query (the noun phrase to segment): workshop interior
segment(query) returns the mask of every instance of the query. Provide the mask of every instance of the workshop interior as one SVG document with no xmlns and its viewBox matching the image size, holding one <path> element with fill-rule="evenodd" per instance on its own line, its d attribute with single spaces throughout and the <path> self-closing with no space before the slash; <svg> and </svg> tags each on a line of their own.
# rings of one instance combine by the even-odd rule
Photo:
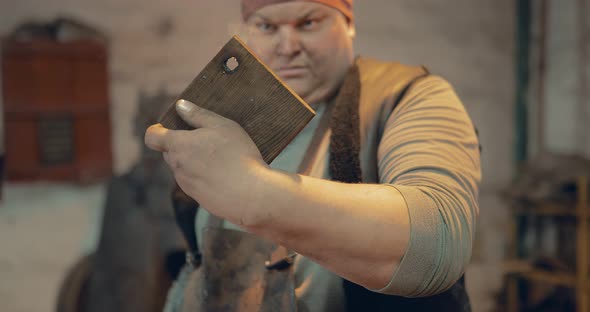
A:
<svg viewBox="0 0 590 312">
<path fill-rule="evenodd" d="M 160 153 L 145 146 L 144 137 L 147 127 L 162 121 L 161 117 L 233 36 L 243 36 L 239 0 L 195 1 L 137 1 L 0 0 L 0 311 L 38 312 L 43 311 L 67 312 L 104 311 L 100 305 L 125 307 L 119 311 L 164 311 L 168 293 L 187 261 L 185 234 L 195 224 L 178 222 L 177 200 L 187 194 L 174 193 L 175 180 Z M 477 129 L 481 152 L 482 183 L 479 187 L 479 211 L 470 261 L 465 270 L 465 286 L 474 312 L 510 312 L 590 311 L 590 0 L 489 0 L 433 1 L 358 0 L 354 2 L 355 54 L 420 66 L 450 81 Z M 225 68 L 228 77 L 234 68 Z"/>
</svg>

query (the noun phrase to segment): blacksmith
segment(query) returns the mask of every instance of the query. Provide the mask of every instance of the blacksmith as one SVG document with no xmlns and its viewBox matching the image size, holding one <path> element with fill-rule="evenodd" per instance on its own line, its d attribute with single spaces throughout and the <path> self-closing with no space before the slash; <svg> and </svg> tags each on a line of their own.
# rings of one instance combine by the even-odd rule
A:
<svg viewBox="0 0 590 312">
<path fill-rule="evenodd" d="M 351 0 L 242 0 L 242 13 L 249 47 L 298 94 L 317 111 L 317 115 L 270 166 L 265 163 L 253 142 L 239 125 L 185 101 L 177 103 L 178 113 L 197 131 L 173 131 L 156 124 L 148 129 L 145 139 L 148 146 L 163 153 L 180 187 L 202 205 L 197 217 L 197 232 L 202 231 L 211 215 L 224 219 L 221 227 L 247 232 L 297 253 L 292 264 L 295 300 L 298 311 L 390 310 L 395 311 L 471 311 L 463 285 L 463 273 L 470 260 L 478 210 L 478 186 L 481 180 L 479 143 L 472 123 L 461 102 L 448 82 L 422 68 L 354 56 L 355 22 Z M 169 309 L 177 311 L 198 311 L 190 293 L 176 288 L 169 296 Z"/>
</svg>

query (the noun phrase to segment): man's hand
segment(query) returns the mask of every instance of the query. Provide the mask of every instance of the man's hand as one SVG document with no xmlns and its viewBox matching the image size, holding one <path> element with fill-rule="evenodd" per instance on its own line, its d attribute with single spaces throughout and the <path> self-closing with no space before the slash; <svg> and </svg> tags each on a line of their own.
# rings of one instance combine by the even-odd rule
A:
<svg viewBox="0 0 590 312">
<path fill-rule="evenodd" d="M 164 158 L 172 170 L 176 181 L 183 191 L 196 200 L 214 214 L 229 220 L 244 222 L 251 217 L 253 212 L 241 211 L 241 195 L 248 191 L 256 181 L 256 172 L 268 168 L 255 144 L 241 126 L 235 122 L 184 100 L 179 100 L 176 105 L 177 112 L 183 120 L 197 129 L 190 131 L 177 131 L 164 128 L 161 124 L 152 125 L 146 132 L 145 139 L 146 145 L 152 149 L 163 152 Z"/>
</svg>

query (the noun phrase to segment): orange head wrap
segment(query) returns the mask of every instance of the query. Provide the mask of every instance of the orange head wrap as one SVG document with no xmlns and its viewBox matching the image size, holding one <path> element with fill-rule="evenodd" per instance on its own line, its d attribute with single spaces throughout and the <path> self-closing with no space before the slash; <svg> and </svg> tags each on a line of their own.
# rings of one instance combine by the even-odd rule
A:
<svg viewBox="0 0 590 312">
<path fill-rule="evenodd" d="M 252 13 L 261 8 L 268 5 L 286 2 L 295 1 L 304 1 L 315 2 L 323 4 L 334 8 L 340 11 L 349 21 L 353 19 L 352 4 L 353 0 L 242 0 L 242 16 L 244 21 L 248 19 Z"/>
</svg>

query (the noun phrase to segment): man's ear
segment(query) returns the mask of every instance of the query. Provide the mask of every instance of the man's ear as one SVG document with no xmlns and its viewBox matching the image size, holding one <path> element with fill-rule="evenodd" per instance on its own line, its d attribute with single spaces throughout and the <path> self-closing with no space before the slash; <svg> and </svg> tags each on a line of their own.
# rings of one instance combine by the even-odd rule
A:
<svg viewBox="0 0 590 312">
<path fill-rule="evenodd" d="M 348 26 L 348 34 L 351 39 L 354 39 L 356 35 L 356 30 L 355 25 L 353 21 L 349 21 Z"/>
</svg>

